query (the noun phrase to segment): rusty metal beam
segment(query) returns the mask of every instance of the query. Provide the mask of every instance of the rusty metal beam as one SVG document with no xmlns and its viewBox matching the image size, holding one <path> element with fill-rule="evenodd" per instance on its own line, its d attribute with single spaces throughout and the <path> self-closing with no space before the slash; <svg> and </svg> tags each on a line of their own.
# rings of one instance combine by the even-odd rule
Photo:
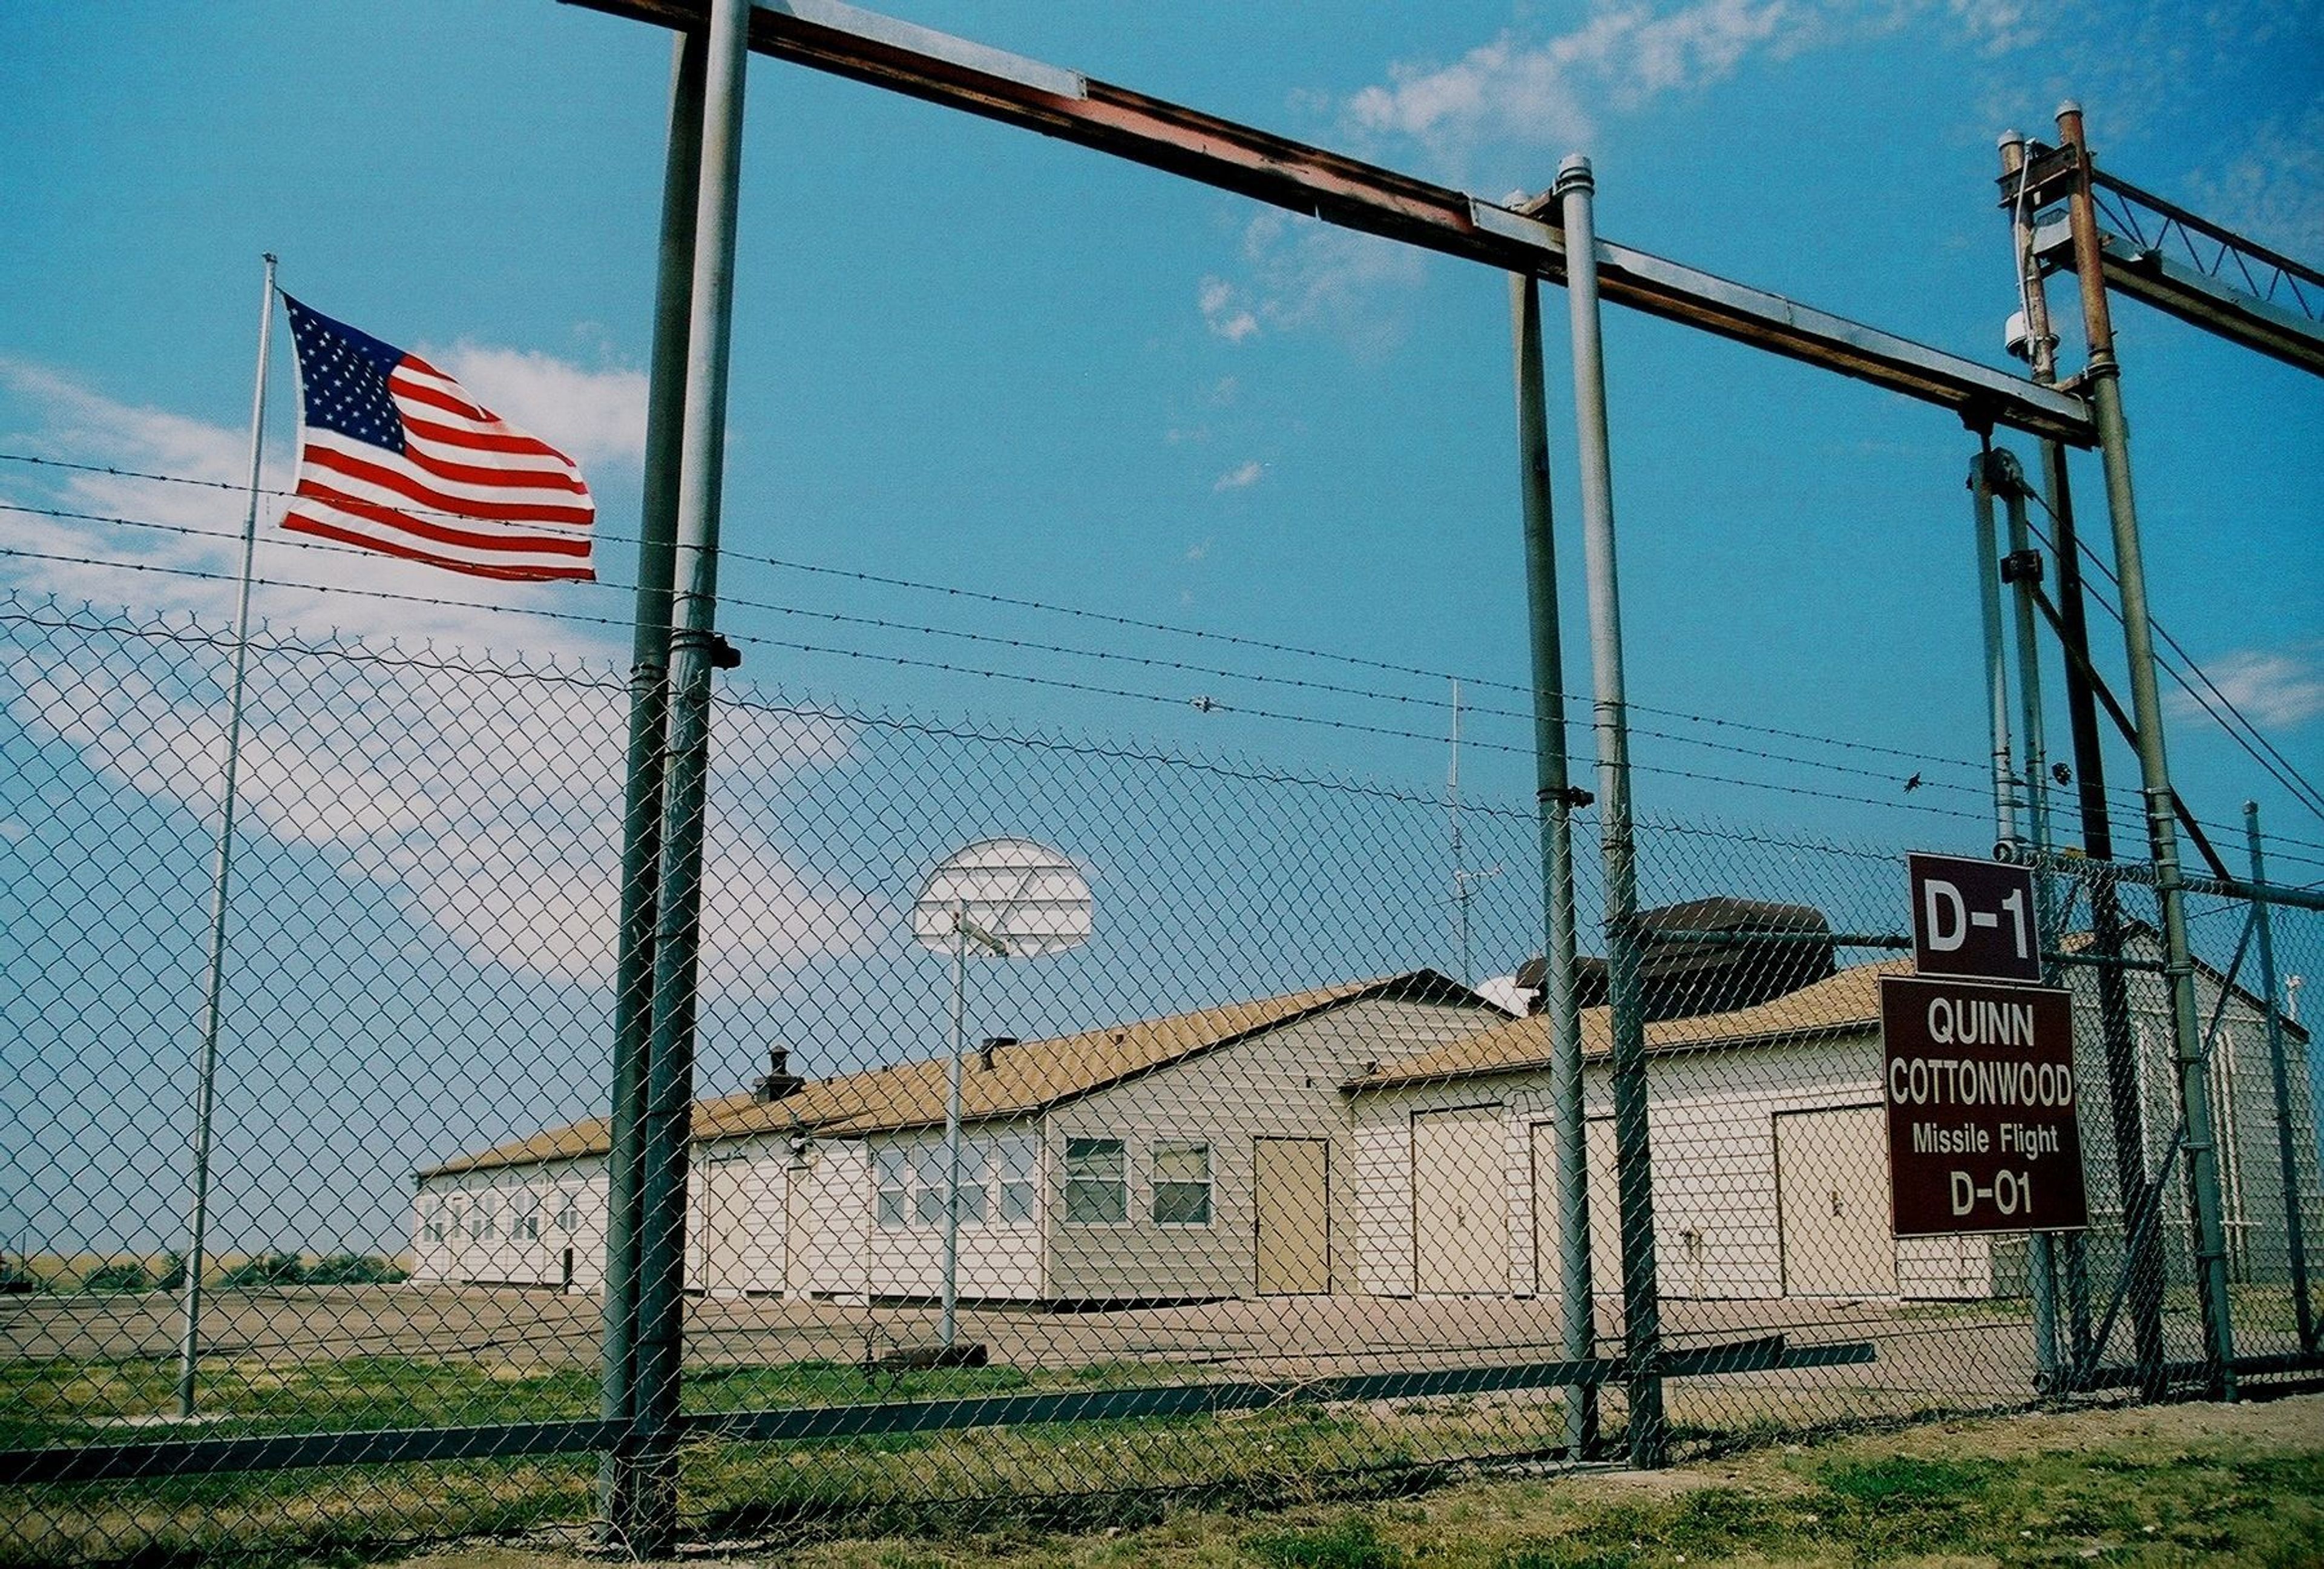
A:
<svg viewBox="0 0 2324 1569">
<path fill-rule="evenodd" d="M 752 12 L 752 51 L 1037 132 L 1338 225 L 1563 286 L 1565 248 L 1558 227 L 1459 191 L 1074 73 L 827 0 L 761 0 Z M 1595 249 L 1604 300 L 1860 380 L 1950 410 L 1973 428 L 2005 427 L 2086 448 L 2093 442 L 2091 418 L 2081 398 L 1602 239 Z M 565 0 L 622 17 L 683 30 L 702 26 L 706 0 Z"/>
</svg>

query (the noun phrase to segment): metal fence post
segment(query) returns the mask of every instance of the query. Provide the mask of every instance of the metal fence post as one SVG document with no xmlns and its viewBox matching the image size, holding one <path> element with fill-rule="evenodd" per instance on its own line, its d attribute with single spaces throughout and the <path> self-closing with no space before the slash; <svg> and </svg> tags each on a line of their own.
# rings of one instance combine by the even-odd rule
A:
<svg viewBox="0 0 2324 1569">
<path fill-rule="evenodd" d="M 1595 1353 L 1594 1303 L 1590 1241 L 1579 999 L 1573 974 L 1576 940 L 1571 817 L 1581 799 L 1570 780 L 1542 351 L 1539 283 L 1530 276 L 1510 276 L 1521 491 L 1523 498 L 1535 715 L 1535 751 L 1545 937 L 1544 1010 L 1549 1027 L 1553 1136 L 1560 1198 L 1558 1227 L 1563 1356 L 1584 1361 Z M 1596 1447 L 1599 1404 L 1594 1385 L 1570 1385 L 1564 1393 L 1568 1457 L 1580 1460 Z"/>
<path fill-rule="evenodd" d="M 2040 653 L 2034 590 L 2041 561 L 2032 544 L 2024 473 L 2014 454 L 1997 448 L 1989 455 L 1990 480 L 2004 502 L 2007 523 L 2008 556 L 1988 565 L 1998 570 L 2000 581 L 2012 586 L 2021 742 L 2018 748 L 2023 791 L 2024 840 L 2035 855 L 2036 928 L 2041 952 L 2050 952 L 2061 937 L 2052 880 L 2043 868 L 2051 848 L 2046 780 L 2045 717 L 2041 696 Z M 2037 1273 L 2034 1299 L 2039 1362 L 2050 1389 L 2056 1390 L 2060 1344 L 2057 1311 L 2060 1254 L 2064 1254 L 2076 1347 L 2088 1339 L 2088 1306 L 2080 1268 L 2079 1232 L 2061 1237 L 2037 1232 L 2029 1235 L 2029 1266 Z M 2055 965 L 2045 965 L 2045 980 L 2055 983 Z"/>
<path fill-rule="evenodd" d="M 678 590 L 670 646 L 670 701 L 646 1106 L 636 1363 L 637 1528 L 631 1546 L 648 1555 L 667 1551 L 677 1537 L 676 1446 L 682 1381 L 685 1237 L 700 925 L 701 866 L 706 822 L 712 670 L 724 648 L 714 627 L 739 163 L 747 44 L 748 0 L 715 0 L 707 36 L 701 153 L 677 513 Z"/>
<path fill-rule="evenodd" d="M 2124 973 L 2109 961 L 2121 956 L 2122 921 L 2117 890 L 2110 879 L 2094 878 L 2089 884 L 2101 1041 L 2106 1065 L 2118 1202 L 2124 1228 L 2124 1260 L 2141 1397 L 2159 1400 L 2165 1391 L 2162 1315 L 2163 1263 L 2158 1238 L 2151 1227 L 2141 1231 L 2130 1225 L 2147 1203 L 2144 1110 L 2139 1101 L 2135 1038 Z M 2080 553 L 2065 446 L 2052 438 L 2041 441 L 2043 481 L 2056 564 L 2059 634 L 2065 648 L 2064 679 L 2083 851 L 2093 862 L 2110 863 L 2114 857 L 2103 752 L 2095 697 L 2086 669 L 2089 651 Z M 2034 254 L 2034 217 L 2021 200 L 2013 207 L 2013 229 L 2033 380 L 2045 386 L 2056 382 L 2056 344 L 2043 273 Z M 2004 176 L 2022 179 L 2026 161 L 2025 141 L 2013 131 L 1999 142 Z M 2086 1373 L 2104 1348 L 2088 1343 L 2078 1315 L 2075 1351 L 2078 1369 Z"/>
<path fill-rule="evenodd" d="M 669 711 L 668 660 L 702 119 L 705 40 L 697 31 L 675 34 L 643 482 L 627 753 L 609 1132 L 602 1414 L 607 1421 L 631 1423 L 637 1417 L 638 1207 L 643 1193 L 642 1126 L 655 953 L 656 897 L 664 785 L 663 751 Z M 599 1496 L 602 1525 L 608 1540 L 626 1541 L 636 1528 L 633 1455 L 626 1437 L 600 1466 Z"/>
<path fill-rule="evenodd" d="M 2209 1390 L 2215 1398 L 2235 1398 L 2234 1346 L 2214 1128 L 2200 1030 L 2170 777 L 2124 416 L 2081 111 L 2070 102 L 2058 111 L 2061 142 L 2076 154 L 2070 208 L 2076 269 L 2085 318 L 2089 363 L 2085 373 L 2102 454 L 2112 524 L 2144 798 L 2163 928 L 2165 974 L 2170 990 L 2173 1040 L 2181 1093 L 2196 1231 L 2197 1281 L 2205 1322 Z"/>
<path fill-rule="evenodd" d="M 2244 804 L 2251 880 L 2255 886 L 2254 918 L 2277 1132 L 2279 1167 L 2284 1205 L 2289 1271 L 2300 1341 L 2303 1352 L 2313 1353 L 2318 1348 L 2318 1325 L 2310 1295 L 2284 1041 L 2277 1001 L 2278 983 L 2257 802 L 2247 801 Z"/>
<path fill-rule="evenodd" d="M 1639 989 L 1637 874 L 1629 798 L 1627 711 L 1592 203 L 1595 184 L 1588 159 L 1577 154 L 1563 160 L 1555 183 L 1567 245 L 1568 282 L 1591 624 L 1605 892 L 1604 921 L 1612 1033 L 1612 1080 L 1622 1244 L 1626 1360 L 1628 1365 L 1628 1450 L 1633 1465 L 1657 1467 L 1666 1459 L 1646 1071 Z"/>
<path fill-rule="evenodd" d="M 2020 842 L 2016 805 L 2017 784 L 2009 714 L 2009 695 L 2000 590 L 2000 556 L 1994 505 L 2001 455 L 1988 448 L 1973 457 L 1969 485 L 1973 503 L 1975 561 L 1989 737 L 1989 772 L 1997 847 L 2015 848 Z M 2027 1235 L 2027 1283 L 2036 1361 L 2044 1386 L 2053 1383 L 2058 1354 L 2050 1240 L 2039 1232 Z"/>
</svg>

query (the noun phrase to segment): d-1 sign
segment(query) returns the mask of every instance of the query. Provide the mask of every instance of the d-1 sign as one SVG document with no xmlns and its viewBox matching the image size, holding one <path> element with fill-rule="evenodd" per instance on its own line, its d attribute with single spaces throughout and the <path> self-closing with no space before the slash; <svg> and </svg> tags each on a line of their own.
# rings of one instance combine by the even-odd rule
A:
<svg viewBox="0 0 2324 1569">
<path fill-rule="evenodd" d="M 1916 971 L 1921 974 L 2039 983 L 2042 974 L 2032 873 L 2028 869 L 1994 862 L 1915 853 L 1907 856 Z"/>
</svg>

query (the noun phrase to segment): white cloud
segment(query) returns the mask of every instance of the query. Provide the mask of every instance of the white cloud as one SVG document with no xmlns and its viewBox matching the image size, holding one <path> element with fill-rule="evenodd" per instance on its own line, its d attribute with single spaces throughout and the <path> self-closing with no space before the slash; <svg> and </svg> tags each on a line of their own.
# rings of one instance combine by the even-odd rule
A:
<svg viewBox="0 0 2324 1569">
<path fill-rule="evenodd" d="M 1819 6 L 1793 0 L 1701 0 L 1662 15 L 1644 3 L 1600 9 L 1579 27 L 1545 40 L 1528 41 L 1509 31 L 1443 66 L 1403 61 L 1390 66 L 1388 83 L 1365 87 L 1347 99 L 1343 114 L 1359 132 L 1415 138 L 1457 171 L 1480 144 L 1575 148 L 1595 138 L 1597 107 L 1608 104 L 1632 110 L 1660 94 L 1695 89 L 1732 74 L 1749 52 L 1765 48 L 1796 49 L 1825 26 Z"/>
<path fill-rule="evenodd" d="M 1277 332 L 1320 326 L 1360 353 L 1382 353 L 1401 340 L 1405 326 L 1399 314 L 1380 305 L 1383 295 L 1416 287 L 1425 277 L 1425 263 L 1419 251 L 1389 240 L 1270 209 L 1257 214 L 1245 228 L 1242 249 L 1261 321 Z"/>
<path fill-rule="evenodd" d="M 1213 547 L 1213 540 L 1207 538 L 1187 548 L 1184 558 L 1190 563 L 1200 562 L 1206 558 Z"/>
<path fill-rule="evenodd" d="M 2204 661 L 2204 669 L 2213 685 L 2262 730 L 2296 730 L 2324 713 L 2324 640 L 2283 649 L 2237 651 Z M 2190 716 L 2201 712 L 2193 700 L 2181 692 L 2173 695 L 2177 712 Z"/>
<path fill-rule="evenodd" d="M 343 663 L 303 658 L 263 639 L 255 645 L 237 792 L 244 825 L 322 854 L 347 878 L 371 881 L 478 962 L 561 982 L 604 983 L 613 974 L 619 897 L 619 832 L 628 694 L 615 677 L 586 683 L 460 675 L 403 661 Z M 849 888 L 819 887 L 785 861 L 758 825 L 778 819 L 773 800 L 797 775 L 844 762 L 855 743 L 853 723 L 827 715 L 733 706 L 719 711 L 719 746 L 738 762 L 716 773 L 705 865 L 706 902 L 720 918 L 704 927 L 704 966 L 713 986 L 752 988 L 810 958 L 862 949 L 880 921 L 875 900 Z M 91 767 L 125 787 L 215 816 L 221 807 L 226 707 L 223 651 L 191 660 L 181 646 L 128 643 L 101 679 L 44 669 L 21 652 L 0 665 L 14 691 L 10 713 L 38 738 L 73 746 Z"/>
<path fill-rule="evenodd" d="M 1222 474 L 1214 483 L 1213 488 L 1214 493 L 1245 489 L 1254 485 L 1263 476 L 1263 466 L 1257 459 L 1250 459 Z"/>
<path fill-rule="evenodd" d="M 1205 276 L 1198 291 L 1198 304 L 1207 327 L 1214 334 L 1232 343 L 1241 342 L 1259 332 L 1259 323 L 1252 312 L 1239 302 L 1240 291 L 1221 278 Z"/>
<path fill-rule="evenodd" d="M 2190 182 L 2198 209 L 2230 229 L 2297 258 L 2310 260 L 2324 255 L 2324 94 L 2319 94 L 2297 116 L 2268 119 L 2241 139 L 2237 155 L 2219 168 L 2200 173 Z"/>
<path fill-rule="evenodd" d="M 566 452 L 587 472 L 595 465 L 640 463 L 644 451 L 648 381 L 642 371 L 620 368 L 591 370 L 546 353 L 481 345 L 464 339 L 446 350 L 424 350 L 420 355 L 458 381 L 489 409 Z"/>
</svg>

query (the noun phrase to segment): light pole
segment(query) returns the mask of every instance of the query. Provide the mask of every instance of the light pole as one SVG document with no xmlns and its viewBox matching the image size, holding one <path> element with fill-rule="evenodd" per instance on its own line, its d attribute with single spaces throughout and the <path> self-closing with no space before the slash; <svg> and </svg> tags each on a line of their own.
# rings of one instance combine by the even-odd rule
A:
<svg viewBox="0 0 2324 1569">
<path fill-rule="evenodd" d="M 940 1354 L 949 1360 L 956 1344 L 966 961 L 972 945 L 995 957 L 1033 957 L 1064 951 L 1084 942 L 1093 930 L 1091 892 L 1078 867 L 1062 853 L 1026 838 L 997 838 L 977 841 L 951 854 L 928 875 L 912 906 L 913 930 L 921 946 L 950 953 L 952 985 L 947 1062 L 945 1159 L 946 1175 L 941 1275 Z"/>
</svg>

